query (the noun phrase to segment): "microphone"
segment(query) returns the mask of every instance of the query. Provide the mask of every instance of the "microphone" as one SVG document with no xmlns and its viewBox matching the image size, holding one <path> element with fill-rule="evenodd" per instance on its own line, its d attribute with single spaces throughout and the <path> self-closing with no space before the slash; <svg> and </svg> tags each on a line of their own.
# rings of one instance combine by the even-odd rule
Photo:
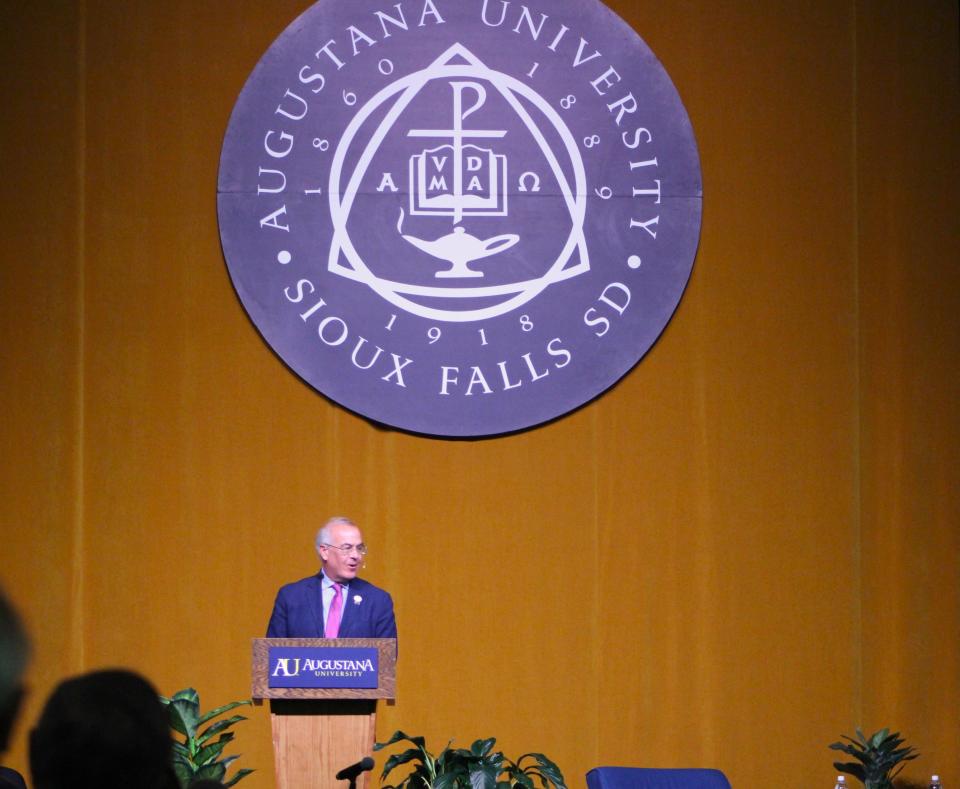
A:
<svg viewBox="0 0 960 789">
<path fill-rule="evenodd" d="M 354 781 L 363 772 L 371 770 L 374 766 L 375 762 L 371 757 L 366 756 L 358 762 L 354 764 L 344 768 L 337 773 L 335 777 L 336 780 L 345 780 Z"/>
</svg>

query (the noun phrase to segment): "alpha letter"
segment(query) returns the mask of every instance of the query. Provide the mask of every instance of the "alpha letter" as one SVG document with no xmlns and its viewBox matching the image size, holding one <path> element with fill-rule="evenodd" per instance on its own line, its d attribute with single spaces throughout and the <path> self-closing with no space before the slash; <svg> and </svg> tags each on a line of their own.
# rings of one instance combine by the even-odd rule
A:
<svg viewBox="0 0 960 789">
<path fill-rule="evenodd" d="M 377 188 L 377 192 L 382 192 L 388 188 L 392 192 L 398 192 L 398 188 L 395 184 L 390 173 L 388 172 L 384 172 L 380 183 Z"/>
<path fill-rule="evenodd" d="M 289 226 L 280 224 L 278 220 L 280 216 L 286 215 L 286 207 L 285 205 L 260 220 L 260 224 L 261 228 L 266 227 L 270 227 L 287 232 L 290 230 Z"/>
</svg>

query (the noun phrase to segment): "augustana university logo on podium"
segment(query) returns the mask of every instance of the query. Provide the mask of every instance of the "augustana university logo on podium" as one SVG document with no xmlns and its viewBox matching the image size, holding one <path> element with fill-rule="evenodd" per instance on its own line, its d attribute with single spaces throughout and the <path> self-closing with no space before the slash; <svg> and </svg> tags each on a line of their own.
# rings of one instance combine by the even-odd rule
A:
<svg viewBox="0 0 960 789">
<path fill-rule="evenodd" d="M 562 415 L 600 394 L 625 374 L 655 342 L 678 304 L 690 274 L 698 240 L 702 197 L 696 144 L 685 111 L 665 71 L 636 34 L 597 0 L 553 0 L 538 5 L 488 0 L 420 0 L 383 6 L 363 0 L 322 0 L 295 21 L 263 57 L 238 99 L 224 142 L 217 199 L 224 253 L 237 294 L 263 337 L 293 370 L 332 400 L 379 422 L 415 432 L 451 436 L 491 435 L 530 427 Z"/>
</svg>

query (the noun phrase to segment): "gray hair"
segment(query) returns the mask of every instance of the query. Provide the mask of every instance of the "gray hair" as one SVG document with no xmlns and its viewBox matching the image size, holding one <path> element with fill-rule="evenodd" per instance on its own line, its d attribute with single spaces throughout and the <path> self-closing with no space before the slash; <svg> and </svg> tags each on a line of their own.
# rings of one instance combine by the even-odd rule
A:
<svg viewBox="0 0 960 789">
<path fill-rule="evenodd" d="M 318 530 L 315 540 L 315 548 L 319 549 L 323 544 L 330 544 L 330 535 L 331 527 L 338 525 L 344 525 L 353 527 L 357 527 L 356 523 L 350 519 L 344 516 L 334 516 L 327 520 L 325 524 Z"/>
</svg>

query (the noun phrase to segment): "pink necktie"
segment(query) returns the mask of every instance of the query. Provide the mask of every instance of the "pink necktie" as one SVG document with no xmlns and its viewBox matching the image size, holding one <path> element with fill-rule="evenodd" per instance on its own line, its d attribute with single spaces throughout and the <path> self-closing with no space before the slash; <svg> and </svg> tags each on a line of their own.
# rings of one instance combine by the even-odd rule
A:
<svg viewBox="0 0 960 789">
<path fill-rule="evenodd" d="M 340 584 L 333 584 L 334 596 L 329 609 L 327 620 L 325 626 L 325 638 L 336 638 L 340 627 L 342 607 L 342 588 Z"/>
</svg>

